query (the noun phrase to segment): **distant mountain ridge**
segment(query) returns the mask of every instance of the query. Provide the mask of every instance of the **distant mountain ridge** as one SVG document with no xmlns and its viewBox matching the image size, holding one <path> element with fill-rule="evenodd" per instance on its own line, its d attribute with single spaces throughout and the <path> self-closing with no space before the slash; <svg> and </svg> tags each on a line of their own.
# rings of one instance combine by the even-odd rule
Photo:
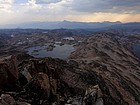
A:
<svg viewBox="0 0 140 105">
<path fill-rule="evenodd" d="M 125 29 L 129 29 L 127 30 L 132 29 L 130 30 L 135 29 L 140 29 L 140 22 L 131 22 L 131 23 L 117 24 L 110 27 L 117 29 L 115 28 L 122 29 L 122 28 Z"/>
<path fill-rule="evenodd" d="M 84 29 L 92 31 L 101 31 L 113 29 L 121 30 L 130 31 L 136 31 L 140 32 L 140 22 L 123 23 L 119 22 L 121 21 L 111 22 L 107 21 L 103 22 L 81 22 L 69 21 L 63 20 L 65 21 L 48 22 L 32 22 L 17 24 L 1 25 L 0 24 L 0 29 Z"/>
<path fill-rule="evenodd" d="M 100 28 L 109 27 L 109 26 L 122 24 L 122 23 L 118 21 L 116 22 L 107 22 L 109 21 L 101 22 L 75 22 L 69 21 L 63 20 L 65 21 L 50 22 L 33 22 L 25 23 L 17 24 L 1 25 L 0 26 L 1 29 L 10 28 L 10 29 L 13 28 L 24 28 L 22 29 L 26 28 L 41 29 L 58 29 L 62 28 L 69 29 L 93 29 Z"/>
</svg>

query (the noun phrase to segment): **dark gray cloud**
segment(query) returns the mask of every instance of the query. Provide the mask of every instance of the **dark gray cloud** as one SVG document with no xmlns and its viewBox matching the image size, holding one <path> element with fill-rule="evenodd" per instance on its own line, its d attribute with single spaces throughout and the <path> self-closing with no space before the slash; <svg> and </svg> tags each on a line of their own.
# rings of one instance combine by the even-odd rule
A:
<svg viewBox="0 0 140 105">
<path fill-rule="evenodd" d="M 36 0 L 36 4 L 45 4 L 56 3 L 61 1 L 63 0 Z"/>
<path fill-rule="evenodd" d="M 110 12 L 125 13 L 140 13 L 140 0 L 73 0 L 73 2 L 71 4 L 71 8 L 74 10 L 81 12 Z"/>
<path fill-rule="evenodd" d="M 133 6 L 140 5 L 140 0 L 106 0 L 110 3 L 108 4 L 111 4 L 115 6 L 127 6 L 125 7 Z"/>
</svg>

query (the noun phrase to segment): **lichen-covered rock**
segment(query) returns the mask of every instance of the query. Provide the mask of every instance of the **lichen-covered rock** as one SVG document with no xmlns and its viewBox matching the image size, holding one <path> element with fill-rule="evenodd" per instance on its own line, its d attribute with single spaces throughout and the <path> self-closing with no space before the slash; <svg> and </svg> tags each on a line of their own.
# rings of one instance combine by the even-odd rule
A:
<svg viewBox="0 0 140 105">
<path fill-rule="evenodd" d="M 96 105 L 96 103 L 100 103 L 96 101 L 99 100 L 97 101 L 102 100 L 103 95 L 102 94 L 101 90 L 98 85 L 95 86 L 91 86 L 86 90 L 85 95 L 83 101 L 83 105 Z M 103 101 L 100 101 L 101 105 L 103 105 Z"/>
<path fill-rule="evenodd" d="M 45 93 L 47 97 L 45 98 L 49 98 L 50 94 L 50 83 L 48 75 L 40 72 L 41 73 L 36 74 L 38 75 L 34 77 L 32 83 L 33 81 L 34 86 L 38 87 L 39 88 L 43 91 L 44 95 Z"/>
<path fill-rule="evenodd" d="M 1 99 L 0 104 L 3 105 L 15 105 L 16 102 L 15 101 L 13 97 L 7 94 L 2 94 L 0 98 L 1 98 L 0 101 Z"/>
</svg>

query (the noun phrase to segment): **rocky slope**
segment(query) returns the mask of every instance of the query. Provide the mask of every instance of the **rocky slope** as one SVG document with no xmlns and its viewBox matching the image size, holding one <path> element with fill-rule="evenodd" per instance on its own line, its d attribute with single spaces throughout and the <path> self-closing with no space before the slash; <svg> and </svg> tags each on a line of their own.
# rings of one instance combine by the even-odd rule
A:
<svg viewBox="0 0 140 105">
<path fill-rule="evenodd" d="M 71 59 L 77 61 L 80 66 L 81 69 L 91 72 L 91 76 L 96 74 L 98 78 L 96 78 L 95 81 L 99 78 L 102 78 L 104 81 L 104 85 L 106 85 L 112 98 L 117 102 L 117 105 L 136 105 L 140 104 L 140 66 L 139 61 L 133 54 L 130 50 L 131 50 L 129 46 L 124 42 L 120 41 L 120 38 L 115 36 L 111 34 L 102 33 L 94 36 L 92 36 L 88 38 L 86 38 L 84 42 L 76 46 L 77 50 L 71 55 Z M 102 85 L 101 81 L 99 84 Z"/>
</svg>

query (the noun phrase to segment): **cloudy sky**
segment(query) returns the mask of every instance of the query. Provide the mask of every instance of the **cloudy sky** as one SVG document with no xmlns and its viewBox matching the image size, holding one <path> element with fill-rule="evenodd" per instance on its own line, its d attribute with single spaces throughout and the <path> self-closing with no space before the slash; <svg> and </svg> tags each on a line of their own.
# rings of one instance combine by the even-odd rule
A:
<svg viewBox="0 0 140 105">
<path fill-rule="evenodd" d="M 73 21 L 92 22 L 113 21 L 132 22 L 140 22 L 140 0 L 0 0 L 0 24 L 6 24 L 21 23 L 25 22 L 42 21 L 61 21 L 66 20 Z"/>
</svg>

